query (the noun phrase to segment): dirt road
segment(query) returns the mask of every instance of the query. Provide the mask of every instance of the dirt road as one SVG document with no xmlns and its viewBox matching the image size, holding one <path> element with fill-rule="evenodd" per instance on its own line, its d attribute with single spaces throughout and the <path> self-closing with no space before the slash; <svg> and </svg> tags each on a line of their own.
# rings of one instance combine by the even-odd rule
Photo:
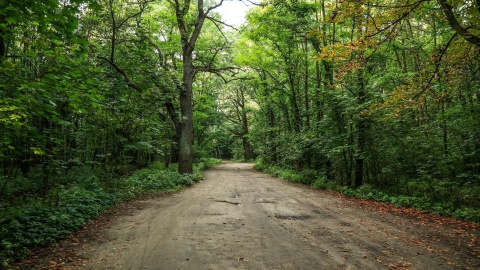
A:
<svg viewBox="0 0 480 270">
<path fill-rule="evenodd" d="M 102 238 L 79 247 L 88 259 L 81 268 L 86 269 L 480 269 L 479 244 L 476 240 L 480 234 L 476 228 L 459 229 L 457 224 L 445 224 L 431 220 L 425 220 L 411 215 L 393 214 L 380 208 L 349 199 L 286 182 L 255 171 L 251 164 L 227 163 L 206 171 L 204 180 L 192 187 L 171 195 L 145 200 L 127 214 L 115 219 Z"/>
</svg>

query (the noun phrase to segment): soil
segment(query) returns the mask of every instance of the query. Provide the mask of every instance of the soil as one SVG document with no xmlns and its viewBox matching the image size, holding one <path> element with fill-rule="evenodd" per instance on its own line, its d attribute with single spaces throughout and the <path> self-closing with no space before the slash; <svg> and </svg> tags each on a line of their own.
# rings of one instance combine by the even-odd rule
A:
<svg viewBox="0 0 480 270">
<path fill-rule="evenodd" d="M 147 197 L 121 206 L 96 220 L 76 235 L 50 248 L 35 251 L 30 259 L 16 265 L 20 269 L 358 269 L 480 269 L 479 225 L 417 212 L 410 209 L 397 209 L 390 205 L 348 198 L 338 193 L 314 190 L 306 186 L 289 183 L 254 170 L 251 164 L 227 162 L 207 170 L 204 175 L 206 179 L 191 187 L 172 194 Z"/>
</svg>

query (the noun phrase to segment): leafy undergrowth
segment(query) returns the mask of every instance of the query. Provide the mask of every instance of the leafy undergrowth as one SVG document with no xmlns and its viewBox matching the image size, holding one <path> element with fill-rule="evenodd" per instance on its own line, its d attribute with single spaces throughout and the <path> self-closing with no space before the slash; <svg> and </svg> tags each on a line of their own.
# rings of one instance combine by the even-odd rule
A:
<svg viewBox="0 0 480 270">
<path fill-rule="evenodd" d="M 158 162 L 148 168 L 139 170 L 128 176 L 117 179 L 112 183 L 107 184 L 94 177 L 69 187 L 59 187 L 52 190 L 50 196 L 55 198 L 54 203 L 50 200 L 35 200 L 30 203 L 4 209 L 0 213 L 0 266 L 7 267 L 9 263 L 17 259 L 25 258 L 28 254 L 30 248 L 45 246 L 64 238 L 81 228 L 102 212 L 118 204 L 147 194 L 163 192 L 172 192 L 202 180 L 201 172 L 213 164 L 219 164 L 222 160 L 210 159 L 205 159 L 195 165 L 193 175 L 182 175 L 176 172 L 176 166 L 165 167 Z"/>
<path fill-rule="evenodd" d="M 287 169 L 276 166 L 268 166 L 261 163 L 257 163 L 254 168 L 269 174 L 292 182 L 305 184 L 317 189 L 330 190 L 341 192 L 345 195 L 361 199 L 370 200 L 391 204 L 396 207 L 406 207 L 413 208 L 422 212 L 427 212 L 443 216 L 447 216 L 480 223 L 480 208 L 475 206 L 475 200 L 478 200 L 479 190 L 470 189 L 461 193 L 464 201 L 470 202 L 473 206 L 466 205 L 456 198 L 449 196 L 441 196 L 442 192 L 442 185 L 438 183 L 438 189 L 431 193 L 423 192 L 418 192 L 414 195 L 399 194 L 392 191 L 383 190 L 367 184 L 356 189 L 340 185 L 334 181 L 327 180 L 325 177 L 319 177 L 315 171 L 307 170 L 299 172 L 291 169 Z"/>
</svg>

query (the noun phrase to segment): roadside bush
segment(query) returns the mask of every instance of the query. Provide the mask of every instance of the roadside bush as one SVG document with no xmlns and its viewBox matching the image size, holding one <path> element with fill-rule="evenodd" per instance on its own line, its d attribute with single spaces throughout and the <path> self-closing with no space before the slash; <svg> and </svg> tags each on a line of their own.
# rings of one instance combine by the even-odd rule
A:
<svg viewBox="0 0 480 270">
<path fill-rule="evenodd" d="M 293 182 L 299 182 L 301 183 L 303 179 L 302 175 L 290 169 L 284 169 L 278 168 L 277 172 L 276 173 L 280 178 Z"/>
<path fill-rule="evenodd" d="M 450 216 L 461 219 L 468 220 L 480 223 L 480 209 L 472 207 L 462 207 L 460 208 L 450 201 L 438 202 L 433 203 L 432 198 L 401 195 L 388 194 L 369 185 L 364 185 L 357 189 L 352 189 L 346 187 L 342 189 L 342 193 L 348 196 L 356 197 L 357 198 L 373 200 L 383 202 L 390 203 L 398 207 L 407 207 L 414 208 L 418 210 L 425 211 L 444 216 Z"/>
<path fill-rule="evenodd" d="M 0 266 L 6 267 L 11 260 L 23 258 L 28 254 L 28 248 L 35 246 L 45 246 L 66 237 L 86 224 L 93 218 L 105 210 L 125 200 L 132 199 L 141 195 L 156 192 L 171 192 L 190 185 L 203 179 L 201 171 L 214 164 L 219 164 L 222 160 L 208 159 L 194 165 L 194 174 L 188 175 L 182 175 L 177 172 L 174 165 L 167 169 L 161 164 L 157 162 L 148 168 L 136 171 L 129 176 L 117 179 L 114 187 L 103 182 L 94 176 L 88 177 L 69 187 L 60 186 L 55 188 L 42 200 L 35 200 L 28 204 L 5 208 L 0 211 Z"/>
<path fill-rule="evenodd" d="M 27 254 L 28 248 L 34 246 L 44 246 L 63 238 L 86 224 L 88 220 L 94 217 L 107 208 L 111 207 L 116 203 L 120 202 L 119 196 L 115 194 L 109 193 L 100 188 L 90 190 L 77 186 L 70 188 L 56 191 L 59 201 L 57 206 L 52 206 L 48 203 L 39 201 L 33 204 L 14 207 L 0 213 L 0 223 L 1 227 L 0 234 L 1 243 L 0 244 L 0 257 L 4 267 L 10 258 L 21 258 Z"/>
<path fill-rule="evenodd" d="M 329 190 L 334 190 L 338 191 L 341 190 L 341 186 L 337 185 L 334 181 L 330 181 L 323 176 L 321 177 L 316 179 L 314 183 L 311 186 L 316 189 Z"/>
<path fill-rule="evenodd" d="M 277 166 L 269 166 L 259 161 L 253 167 L 258 170 L 274 176 L 279 177 L 283 179 L 291 182 L 300 183 L 308 185 L 313 185 L 317 178 L 319 173 L 313 170 L 306 170 L 299 172 L 293 169 L 288 169 Z"/>
<path fill-rule="evenodd" d="M 480 210 L 466 207 L 462 207 L 462 208 L 455 210 L 455 212 L 453 214 L 454 217 L 457 218 L 468 220 L 476 221 L 476 222 L 480 223 Z"/>
<path fill-rule="evenodd" d="M 264 160 L 259 159 L 254 165 L 254 169 L 264 172 L 266 171 L 264 170 L 266 170 L 268 166 L 265 165 L 263 161 Z"/>
<path fill-rule="evenodd" d="M 465 186 L 461 186 L 457 183 L 446 180 L 441 181 L 434 186 L 430 184 L 424 179 L 419 179 L 416 181 L 411 181 L 407 183 L 407 190 L 399 190 L 397 186 L 390 189 L 380 189 L 368 184 L 363 185 L 356 189 L 339 185 L 333 181 L 329 181 L 325 176 L 313 177 L 318 172 L 310 170 L 299 172 L 290 169 L 286 169 L 276 166 L 269 166 L 260 160 L 255 164 L 254 168 L 274 176 L 290 181 L 303 183 L 311 186 L 317 189 L 334 190 L 342 192 L 344 195 L 369 200 L 373 200 L 381 202 L 390 203 L 398 207 L 410 207 L 421 211 L 425 211 L 440 215 L 448 216 L 480 223 L 480 196 L 480 187 Z M 409 190 L 414 190 L 414 192 L 405 195 Z"/>
</svg>

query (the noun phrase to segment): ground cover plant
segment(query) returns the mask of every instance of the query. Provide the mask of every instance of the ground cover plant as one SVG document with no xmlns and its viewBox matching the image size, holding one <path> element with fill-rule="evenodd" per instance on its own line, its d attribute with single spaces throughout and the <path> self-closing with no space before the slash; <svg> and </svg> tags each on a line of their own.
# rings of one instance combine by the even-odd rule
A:
<svg viewBox="0 0 480 270">
<path fill-rule="evenodd" d="M 165 167 L 160 163 L 155 163 L 147 168 L 135 171 L 128 175 L 104 183 L 98 178 L 93 176 L 80 182 L 72 183 L 68 186 L 61 186 L 51 189 L 47 197 L 40 199 L 31 198 L 23 203 L 0 208 L 0 258 L 3 266 L 7 266 L 10 261 L 23 258 L 28 255 L 29 248 L 47 245 L 64 238 L 84 226 L 93 218 L 118 203 L 151 193 L 166 192 L 172 192 L 193 184 L 202 179 L 202 173 L 207 167 L 222 161 L 214 159 L 204 159 L 194 165 L 194 173 L 189 175 L 179 174 L 174 166 Z"/>
<path fill-rule="evenodd" d="M 392 204 L 397 207 L 407 207 L 416 209 L 422 212 L 428 212 L 440 215 L 453 217 L 480 223 L 480 204 L 478 196 L 480 190 L 471 187 L 451 186 L 454 183 L 437 183 L 434 187 L 433 192 L 429 189 L 423 189 L 419 186 L 423 183 L 410 183 L 410 190 L 403 189 L 399 187 L 391 187 L 387 189 L 378 188 L 368 184 L 363 185 L 358 188 L 353 188 L 348 186 L 344 186 L 331 180 L 326 179 L 320 172 L 315 173 L 309 170 L 305 171 L 298 171 L 291 169 L 285 169 L 278 166 L 269 166 L 259 162 L 255 164 L 255 168 L 267 173 L 291 182 L 309 185 L 316 189 L 331 190 L 339 192 L 348 196 Z"/>
</svg>

